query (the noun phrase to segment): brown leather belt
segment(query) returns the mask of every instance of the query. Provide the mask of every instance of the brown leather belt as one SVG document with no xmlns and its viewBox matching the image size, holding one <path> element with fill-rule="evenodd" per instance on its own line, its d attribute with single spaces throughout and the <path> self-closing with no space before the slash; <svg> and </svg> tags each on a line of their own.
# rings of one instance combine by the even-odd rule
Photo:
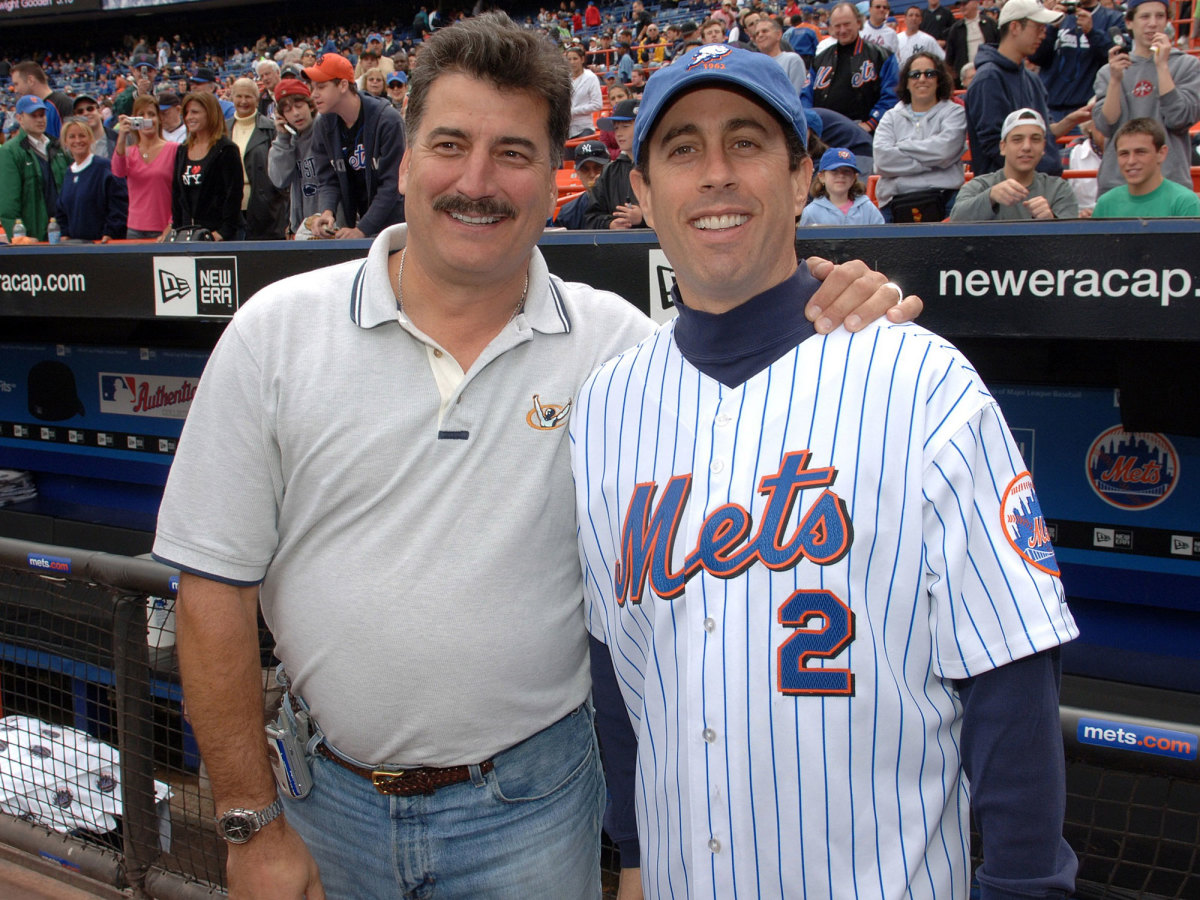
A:
<svg viewBox="0 0 1200 900">
<path fill-rule="evenodd" d="M 387 795 L 414 796 L 421 794 L 431 794 L 443 787 L 471 780 L 470 767 L 466 765 L 441 768 L 425 767 L 410 769 L 372 769 L 355 765 L 341 759 L 322 742 L 317 747 L 317 751 L 326 758 L 353 773 L 371 782 L 379 793 Z M 493 770 L 494 762 L 489 759 L 478 765 L 481 772 L 484 776 Z"/>
</svg>

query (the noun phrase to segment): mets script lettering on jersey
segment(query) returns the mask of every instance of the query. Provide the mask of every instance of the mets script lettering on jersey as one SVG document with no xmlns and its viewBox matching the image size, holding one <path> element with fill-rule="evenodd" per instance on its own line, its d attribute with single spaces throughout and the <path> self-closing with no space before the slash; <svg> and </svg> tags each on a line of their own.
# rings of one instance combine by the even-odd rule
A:
<svg viewBox="0 0 1200 900">
<path fill-rule="evenodd" d="M 792 568 L 803 558 L 822 566 L 841 560 L 852 544 L 852 526 L 843 501 L 834 492 L 825 489 L 805 513 L 791 537 L 784 536 L 797 493 L 805 488 L 826 487 L 836 479 L 836 470 L 831 467 L 808 470 L 809 450 L 786 453 L 777 472 L 760 480 L 758 491 L 769 499 L 756 535 L 741 548 L 737 548 L 752 528 L 751 514 L 739 504 L 725 504 L 708 515 L 700 528 L 696 547 L 686 558 L 680 571 L 670 572 L 670 555 L 690 490 L 691 474 L 671 477 L 652 515 L 649 509 L 658 484 L 651 482 L 636 485 L 622 526 L 621 557 L 614 569 L 617 603 L 640 603 L 648 575 L 652 591 L 666 600 L 680 595 L 689 579 L 702 568 L 717 577 L 734 578 L 758 561 L 774 571 Z"/>
</svg>

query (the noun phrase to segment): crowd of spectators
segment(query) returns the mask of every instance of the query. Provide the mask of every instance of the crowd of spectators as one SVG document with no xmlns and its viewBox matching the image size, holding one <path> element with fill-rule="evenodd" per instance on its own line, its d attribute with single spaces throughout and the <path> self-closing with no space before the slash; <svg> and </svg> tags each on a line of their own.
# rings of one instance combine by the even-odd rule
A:
<svg viewBox="0 0 1200 900">
<path fill-rule="evenodd" d="M 1119 148 L 1106 153 L 1106 143 L 1133 119 L 1157 123 L 1162 134 L 1160 176 L 1191 191 L 1196 151 L 1191 129 L 1200 119 L 1200 61 L 1186 51 L 1162 0 L 967 0 L 958 4 L 921 0 L 894 11 L 888 0 L 802 5 L 795 0 L 722 0 L 718 3 L 665 2 L 656 7 L 567 0 L 523 19 L 562 47 L 572 81 L 571 150 L 586 140 L 589 152 L 577 160 L 587 193 L 574 199 L 561 226 L 614 229 L 647 227 L 629 188 L 629 142 L 641 89 L 654 72 L 696 47 L 730 44 L 762 52 L 781 65 L 809 110 L 816 168 L 808 219 L 825 224 L 1087 216 L 1106 191 L 1143 191 L 1132 183 Z M 29 238 L 45 240 L 52 216 L 66 239 L 255 239 L 367 237 L 404 217 L 396 176 L 404 150 L 408 79 L 429 34 L 468 15 L 421 6 L 410 23 L 362 23 L 220 44 L 181 35 L 128 37 L 111 53 L 47 54 L 0 64 L 0 223 L 9 235 L 19 217 Z M 1062 180 L 1063 168 L 1099 169 L 1098 179 Z M 1131 140 L 1158 147 L 1158 133 L 1141 129 Z"/>
</svg>

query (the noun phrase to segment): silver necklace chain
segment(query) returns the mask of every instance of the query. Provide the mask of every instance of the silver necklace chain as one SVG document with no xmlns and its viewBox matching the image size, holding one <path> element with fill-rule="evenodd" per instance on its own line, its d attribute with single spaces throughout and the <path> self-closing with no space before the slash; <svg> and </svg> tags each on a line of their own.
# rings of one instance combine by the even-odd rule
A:
<svg viewBox="0 0 1200 900">
<path fill-rule="evenodd" d="M 401 252 L 401 257 L 398 269 L 396 290 L 398 309 L 400 313 L 404 313 L 402 282 L 406 253 L 406 247 Z M 529 284 L 528 270 L 525 275 L 523 290 L 519 299 L 508 320 L 509 322 L 516 317 L 522 310 L 526 301 Z"/>
</svg>

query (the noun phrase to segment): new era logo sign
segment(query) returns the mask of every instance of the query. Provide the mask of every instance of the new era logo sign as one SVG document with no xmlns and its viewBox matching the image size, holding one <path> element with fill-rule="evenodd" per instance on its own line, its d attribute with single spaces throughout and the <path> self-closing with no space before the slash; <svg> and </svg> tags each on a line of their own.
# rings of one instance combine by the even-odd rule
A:
<svg viewBox="0 0 1200 900">
<path fill-rule="evenodd" d="M 1114 529 L 1108 528 L 1095 528 L 1093 534 L 1093 545 L 1098 547 L 1111 548 L 1114 543 Z"/>
<path fill-rule="evenodd" d="M 191 286 L 186 280 L 165 269 L 158 271 L 158 290 L 163 304 L 186 297 L 191 292 Z"/>
<path fill-rule="evenodd" d="M 1172 535 L 1171 540 L 1171 554 L 1178 555 L 1192 556 L 1195 550 L 1195 541 L 1193 537 L 1189 536 Z"/>
<path fill-rule="evenodd" d="M 229 318 L 236 312 L 239 304 L 237 258 L 233 256 L 180 256 L 153 256 L 156 316 L 193 317 L 200 316 Z"/>
</svg>

